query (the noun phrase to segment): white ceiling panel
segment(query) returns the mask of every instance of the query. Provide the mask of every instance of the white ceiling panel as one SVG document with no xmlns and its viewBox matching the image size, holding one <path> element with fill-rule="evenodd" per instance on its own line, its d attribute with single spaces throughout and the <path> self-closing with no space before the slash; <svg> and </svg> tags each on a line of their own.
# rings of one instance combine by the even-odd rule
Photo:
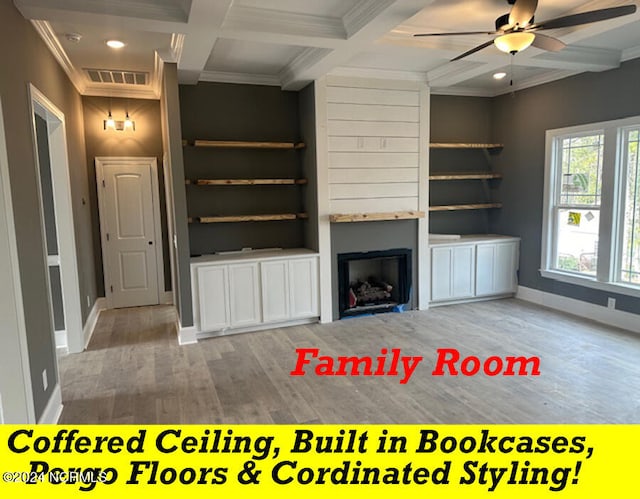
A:
<svg viewBox="0 0 640 499">
<path fill-rule="evenodd" d="M 205 71 L 218 71 L 276 75 L 304 50 L 304 47 L 289 46 L 233 40 L 221 38 L 216 43 L 209 59 L 205 67 Z"/>
<path fill-rule="evenodd" d="M 271 0 L 267 1 L 263 0 L 236 0 L 234 5 L 256 8 L 275 10 L 277 11 L 334 18 L 341 18 L 360 2 L 360 0 Z"/>
</svg>

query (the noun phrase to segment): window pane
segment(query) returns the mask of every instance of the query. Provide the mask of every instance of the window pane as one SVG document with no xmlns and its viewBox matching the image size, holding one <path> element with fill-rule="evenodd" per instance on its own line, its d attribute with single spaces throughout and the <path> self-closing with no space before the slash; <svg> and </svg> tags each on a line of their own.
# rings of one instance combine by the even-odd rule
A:
<svg viewBox="0 0 640 499">
<path fill-rule="evenodd" d="M 597 264 L 598 236 L 600 213 L 597 209 L 586 210 L 582 209 L 558 209 L 556 219 L 557 235 L 556 244 L 556 256 L 555 269 L 579 273 L 595 277 L 597 270 Z"/>
<path fill-rule="evenodd" d="M 627 174 L 625 190 L 625 204 L 623 212 L 623 232 L 621 269 L 620 280 L 624 282 L 640 285 L 640 193 L 639 146 L 640 141 L 639 130 L 636 129 L 627 133 L 626 149 L 626 166 Z"/>
<path fill-rule="evenodd" d="M 569 137 L 562 139 L 560 149 L 562 171 L 559 203 L 567 205 L 587 205 L 600 206 L 600 200 L 604 138 L 604 134 L 593 134 L 593 135 Z"/>
</svg>

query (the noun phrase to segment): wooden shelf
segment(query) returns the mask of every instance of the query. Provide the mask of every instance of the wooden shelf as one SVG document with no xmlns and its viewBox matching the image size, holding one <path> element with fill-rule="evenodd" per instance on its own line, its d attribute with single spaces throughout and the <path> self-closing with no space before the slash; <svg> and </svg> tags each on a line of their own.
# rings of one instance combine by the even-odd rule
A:
<svg viewBox="0 0 640 499">
<path fill-rule="evenodd" d="M 284 214 L 250 215 L 226 216 L 191 217 L 187 218 L 189 223 L 201 223 L 205 224 L 216 223 L 245 222 L 281 221 L 288 220 L 307 219 L 308 215 L 305 213 L 286 213 Z"/>
<path fill-rule="evenodd" d="M 400 211 L 398 212 L 368 213 L 338 214 L 334 214 L 330 215 L 330 222 L 337 223 L 359 222 L 368 221 L 377 221 L 424 218 L 426 213 L 422 211 Z"/>
<path fill-rule="evenodd" d="M 189 179 L 185 180 L 185 185 L 212 186 L 224 186 L 228 185 L 232 186 L 245 185 L 303 185 L 308 183 L 307 179 L 202 179 L 190 180 Z"/>
<path fill-rule="evenodd" d="M 196 140 L 192 142 L 183 139 L 183 146 L 190 145 L 197 147 L 222 148 L 249 149 L 301 149 L 305 147 L 305 144 L 301 142 L 282 142 L 238 141 L 201 140 Z"/>
<path fill-rule="evenodd" d="M 430 143 L 429 147 L 433 149 L 495 149 L 502 148 L 505 146 L 503 144 L 493 143 Z"/>
<path fill-rule="evenodd" d="M 465 173 L 440 173 L 434 174 L 429 176 L 429 180 L 434 181 L 459 180 L 475 180 L 498 179 L 502 179 L 502 174 L 498 173 L 488 172 L 467 172 Z"/>
<path fill-rule="evenodd" d="M 480 203 L 476 204 L 467 204 L 451 205 L 429 206 L 429 212 L 448 211 L 474 210 L 481 209 L 486 209 L 501 208 L 503 204 L 499 203 Z"/>
</svg>

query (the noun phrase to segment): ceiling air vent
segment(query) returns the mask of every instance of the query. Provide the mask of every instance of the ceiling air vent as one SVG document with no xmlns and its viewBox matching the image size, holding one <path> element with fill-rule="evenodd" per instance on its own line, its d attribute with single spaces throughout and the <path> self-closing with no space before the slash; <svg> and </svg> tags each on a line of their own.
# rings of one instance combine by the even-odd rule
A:
<svg viewBox="0 0 640 499">
<path fill-rule="evenodd" d="M 104 83 L 130 85 L 147 85 L 149 74 L 146 72 L 138 72 L 115 70 L 91 69 L 84 69 L 85 72 L 89 79 L 94 83 Z"/>
</svg>

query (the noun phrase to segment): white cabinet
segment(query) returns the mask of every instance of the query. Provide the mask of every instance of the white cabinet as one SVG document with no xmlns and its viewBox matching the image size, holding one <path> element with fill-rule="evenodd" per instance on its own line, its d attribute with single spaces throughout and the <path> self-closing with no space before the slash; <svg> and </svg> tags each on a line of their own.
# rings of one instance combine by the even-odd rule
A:
<svg viewBox="0 0 640 499">
<path fill-rule="evenodd" d="M 474 290 L 474 261 L 475 249 L 474 245 L 462 245 L 458 246 L 432 248 L 432 279 L 431 296 L 433 301 L 449 300 L 467 298 L 473 296 Z"/>
<path fill-rule="evenodd" d="M 263 318 L 264 322 L 270 322 L 287 320 L 290 316 L 289 309 L 289 291 L 288 266 L 289 262 L 284 260 L 262 262 L 261 265 Z"/>
<path fill-rule="evenodd" d="M 318 283 L 318 263 L 316 258 L 301 258 L 303 259 L 289 260 L 289 265 L 290 315 L 292 319 L 297 319 L 319 316 Z"/>
<path fill-rule="evenodd" d="M 517 291 L 517 273 L 519 257 L 519 239 L 505 236 L 464 236 L 459 239 L 446 242 L 431 243 L 431 303 L 439 304 L 513 294 Z"/>
<path fill-rule="evenodd" d="M 476 296 L 482 296 L 515 293 L 517 289 L 517 278 L 516 273 L 518 265 L 518 242 L 516 241 L 494 243 L 478 244 L 476 252 Z"/>
<path fill-rule="evenodd" d="M 270 252 L 255 252 L 261 255 L 254 257 L 252 253 L 235 255 L 214 255 L 192 259 L 192 267 L 194 314 L 196 328 L 203 333 L 224 330 L 247 330 L 266 327 L 270 324 L 282 325 L 290 322 L 317 318 L 319 314 L 318 285 L 318 256 L 309 250 L 283 250 Z"/>
<path fill-rule="evenodd" d="M 230 317 L 228 283 L 228 266 L 207 266 L 205 267 L 200 267 L 196 270 L 197 286 L 198 292 L 196 296 L 194 293 L 194 299 L 200 298 L 198 302 L 200 329 L 205 330 L 217 330 L 226 328 L 230 326 Z"/>
<path fill-rule="evenodd" d="M 261 322 L 261 311 L 258 263 L 246 263 L 244 264 L 233 264 L 228 266 L 229 292 L 230 316 L 230 322 L 232 327 L 244 327 L 254 325 Z"/>
</svg>

